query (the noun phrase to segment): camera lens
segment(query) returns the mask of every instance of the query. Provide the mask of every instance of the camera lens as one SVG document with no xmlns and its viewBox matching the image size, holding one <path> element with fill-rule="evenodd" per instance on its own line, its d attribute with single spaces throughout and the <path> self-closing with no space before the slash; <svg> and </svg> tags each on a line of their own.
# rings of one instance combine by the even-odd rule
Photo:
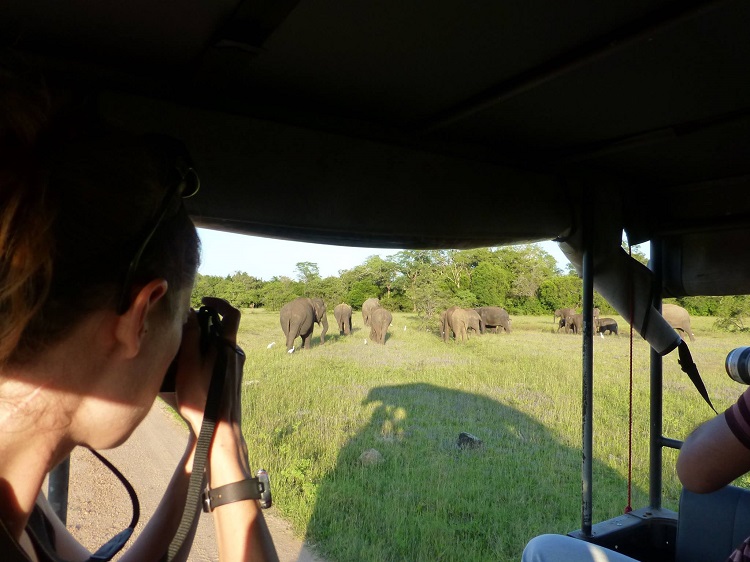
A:
<svg viewBox="0 0 750 562">
<path fill-rule="evenodd" d="M 742 384 L 750 385 L 750 346 L 744 346 L 732 350 L 727 356 L 725 363 L 726 373 L 735 381 Z"/>
</svg>

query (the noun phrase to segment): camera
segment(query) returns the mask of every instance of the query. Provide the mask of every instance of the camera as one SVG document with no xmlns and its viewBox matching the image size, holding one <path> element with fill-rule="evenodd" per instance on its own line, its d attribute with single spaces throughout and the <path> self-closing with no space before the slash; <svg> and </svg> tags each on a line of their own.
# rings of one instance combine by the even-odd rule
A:
<svg viewBox="0 0 750 562">
<path fill-rule="evenodd" d="M 223 337 L 223 325 L 219 314 L 213 308 L 202 306 L 196 312 L 198 322 L 200 330 L 200 348 L 202 355 L 207 352 L 213 341 Z M 167 370 L 159 392 L 175 392 L 175 383 L 177 367 L 177 355 Z"/>
<path fill-rule="evenodd" d="M 727 356 L 725 363 L 725 368 L 728 375 L 734 380 L 742 384 L 750 385 L 750 346 L 743 346 L 732 350 Z"/>
</svg>

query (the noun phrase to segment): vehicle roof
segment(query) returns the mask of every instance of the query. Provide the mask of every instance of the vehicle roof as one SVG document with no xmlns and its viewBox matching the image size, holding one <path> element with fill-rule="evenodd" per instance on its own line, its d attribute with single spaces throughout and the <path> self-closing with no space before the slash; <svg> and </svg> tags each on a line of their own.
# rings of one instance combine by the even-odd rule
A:
<svg viewBox="0 0 750 562">
<path fill-rule="evenodd" d="M 326 0 L 132 0 L 128 3 L 97 0 L 72 2 L 11 0 L 0 6 L 0 38 L 31 56 L 54 82 L 95 89 L 102 114 L 132 130 L 174 134 L 190 147 L 203 189 L 188 205 L 198 225 L 233 232 L 329 244 L 406 249 L 465 248 L 564 238 L 579 228 L 582 216 L 591 213 L 626 230 L 632 243 L 663 239 L 681 265 L 681 275 L 724 275 L 733 263 L 736 282 L 722 292 L 750 293 L 747 234 L 750 221 L 750 8 L 748 1 L 558 0 L 345 2 Z M 681 289 L 683 293 L 710 294 L 710 283 Z M 601 189 L 616 196 L 591 204 Z"/>
</svg>

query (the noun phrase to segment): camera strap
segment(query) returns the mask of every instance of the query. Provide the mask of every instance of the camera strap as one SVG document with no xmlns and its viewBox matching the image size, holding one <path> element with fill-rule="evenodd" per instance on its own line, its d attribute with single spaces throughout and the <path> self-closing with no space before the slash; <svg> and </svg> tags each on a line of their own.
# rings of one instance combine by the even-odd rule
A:
<svg viewBox="0 0 750 562">
<path fill-rule="evenodd" d="M 235 349 L 232 345 L 222 338 L 216 338 L 211 341 L 217 347 L 217 354 L 210 384 L 202 422 L 196 445 L 192 471 L 190 476 L 186 500 L 180 524 L 170 544 L 165 558 L 166 562 L 173 562 L 191 531 L 194 521 L 201 511 L 201 497 L 204 485 L 205 470 L 209 452 L 219 414 L 220 403 L 226 376 L 227 357 L 225 348 Z"/>
<path fill-rule="evenodd" d="M 120 481 L 126 489 L 130 497 L 133 508 L 133 514 L 129 526 L 111 539 L 90 556 L 88 562 L 109 561 L 122 549 L 133 533 L 140 517 L 140 505 L 135 490 L 129 482 L 124 476 L 109 460 L 93 449 L 89 449 L 91 453 L 99 459 Z"/>
<path fill-rule="evenodd" d="M 683 339 L 678 345 L 678 353 L 679 357 L 678 362 L 683 372 L 686 373 L 700 394 L 713 411 L 718 414 L 710 399 L 706 388 L 702 380 L 697 367 L 693 360 L 687 344 Z"/>
</svg>

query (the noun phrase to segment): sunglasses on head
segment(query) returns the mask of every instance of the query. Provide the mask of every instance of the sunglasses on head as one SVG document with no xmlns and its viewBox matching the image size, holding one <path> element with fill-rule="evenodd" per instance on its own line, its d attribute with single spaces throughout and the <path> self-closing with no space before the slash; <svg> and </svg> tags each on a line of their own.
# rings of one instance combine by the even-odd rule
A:
<svg viewBox="0 0 750 562">
<path fill-rule="evenodd" d="M 116 312 L 121 315 L 130 307 L 132 288 L 136 273 L 142 256 L 151 239 L 164 220 L 175 216 L 183 203 L 183 199 L 191 197 L 199 191 L 200 185 L 200 179 L 192 167 L 178 162 L 174 167 L 167 182 L 168 188 L 153 221 L 144 230 L 140 238 L 141 242 L 134 254 L 124 278 Z"/>
</svg>

